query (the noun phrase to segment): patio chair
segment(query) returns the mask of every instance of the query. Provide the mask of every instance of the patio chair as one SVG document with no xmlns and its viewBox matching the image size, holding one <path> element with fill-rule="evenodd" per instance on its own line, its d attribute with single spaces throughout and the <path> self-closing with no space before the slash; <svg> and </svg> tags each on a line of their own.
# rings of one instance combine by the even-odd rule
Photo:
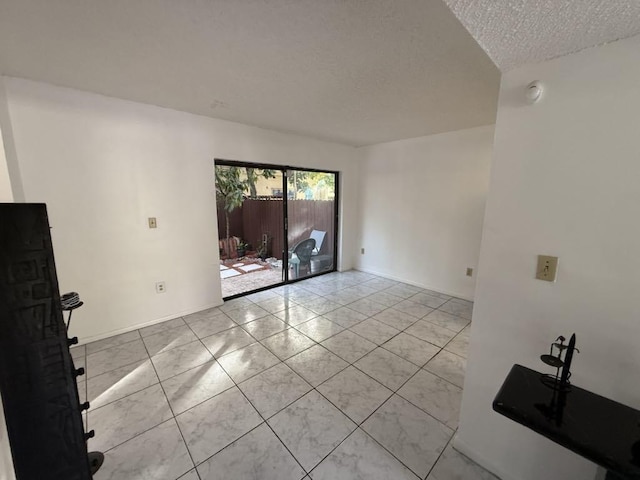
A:
<svg viewBox="0 0 640 480">
<path fill-rule="evenodd" d="M 311 238 L 299 242 L 292 250 L 288 263 L 294 267 L 295 274 L 295 278 L 299 278 L 299 273 L 300 267 L 306 267 L 308 272 L 310 271 L 310 262 L 316 243 L 315 239 Z"/>
<path fill-rule="evenodd" d="M 310 234 L 310 238 L 315 240 L 315 246 L 312 252 L 312 256 L 318 255 L 320 251 L 322 248 L 326 233 L 325 231 L 312 230 Z"/>
</svg>

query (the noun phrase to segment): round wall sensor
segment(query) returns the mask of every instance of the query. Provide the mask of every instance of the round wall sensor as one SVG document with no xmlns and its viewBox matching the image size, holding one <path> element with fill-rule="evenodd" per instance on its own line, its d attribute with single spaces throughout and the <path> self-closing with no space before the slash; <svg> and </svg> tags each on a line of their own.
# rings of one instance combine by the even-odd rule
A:
<svg viewBox="0 0 640 480">
<path fill-rule="evenodd" d="M 541 97 L 543 92 L 543 84 L 539 81 L 533 81 L 526 87 L 526 91 L 525 95 L 528 103 L 534 103 L 538 101 Z"/>
</svg>

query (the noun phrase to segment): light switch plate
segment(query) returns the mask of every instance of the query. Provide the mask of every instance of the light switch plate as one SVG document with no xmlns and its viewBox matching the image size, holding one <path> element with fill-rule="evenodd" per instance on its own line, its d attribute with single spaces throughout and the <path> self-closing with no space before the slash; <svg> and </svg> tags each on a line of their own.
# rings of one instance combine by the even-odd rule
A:
<svg viewBox="0 0 640 480">
<path fill-rule="evenodd" d="M 546 281 L 555 282 L 556 280 L 558 261 L 558 257 L 542 255 L 538 255 L 538 260 L 536 272 L 536 279 L 538 279 Z"/>
<path fill-rule="evenodd" d="M 149 217 L 148 220 L 149 228 L 157 228 L 157 224 L 156 217 Z"/>
</svg>

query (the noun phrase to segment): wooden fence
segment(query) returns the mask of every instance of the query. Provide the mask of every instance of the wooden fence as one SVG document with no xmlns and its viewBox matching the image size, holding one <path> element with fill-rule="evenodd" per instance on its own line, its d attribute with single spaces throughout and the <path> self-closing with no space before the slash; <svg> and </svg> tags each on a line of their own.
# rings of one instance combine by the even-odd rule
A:
<svg viewBox="0 0 640 480">
<path fill-rule="evenodd" d="M 282 198 L 270 198 L 266 199 L 246 199 L 241 206 L 230 213 L 230 235 L 239 237 L 244 241 L 251 244 L 255 248 L 265 233 L 271 238 L 271 244 L 270 255 L 281 260 L 284 248 L 283 227 L 283 211 Z M 332 254 L 334 239 L 334 201 L 306 200 L 288 200 L 287 204 L 289 220 L 289 249 L 300 241 L 308 238 L 313 229 L 327 232 L 319 254 Z M 219 238 L 223 240 L 226 236 L 225 216 L 224 211 L 218 204 L 218 222 Z"/>
</svg>

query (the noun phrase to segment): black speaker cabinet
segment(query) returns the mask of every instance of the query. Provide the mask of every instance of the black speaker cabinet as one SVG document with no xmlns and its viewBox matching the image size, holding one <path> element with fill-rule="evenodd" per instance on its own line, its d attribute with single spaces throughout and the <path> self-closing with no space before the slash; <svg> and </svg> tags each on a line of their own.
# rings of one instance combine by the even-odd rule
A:
<svg viewBox="0 0 640 480">
<path fill-rule="evenodd" d="M 62 312 L 46 206 L 42 204 L 0 204 L 0 388 L 16 477 L 20 480 L 90 480 L 91 476 L 76 380 L 78 373 L 73 364 Z"/>
</svg>

